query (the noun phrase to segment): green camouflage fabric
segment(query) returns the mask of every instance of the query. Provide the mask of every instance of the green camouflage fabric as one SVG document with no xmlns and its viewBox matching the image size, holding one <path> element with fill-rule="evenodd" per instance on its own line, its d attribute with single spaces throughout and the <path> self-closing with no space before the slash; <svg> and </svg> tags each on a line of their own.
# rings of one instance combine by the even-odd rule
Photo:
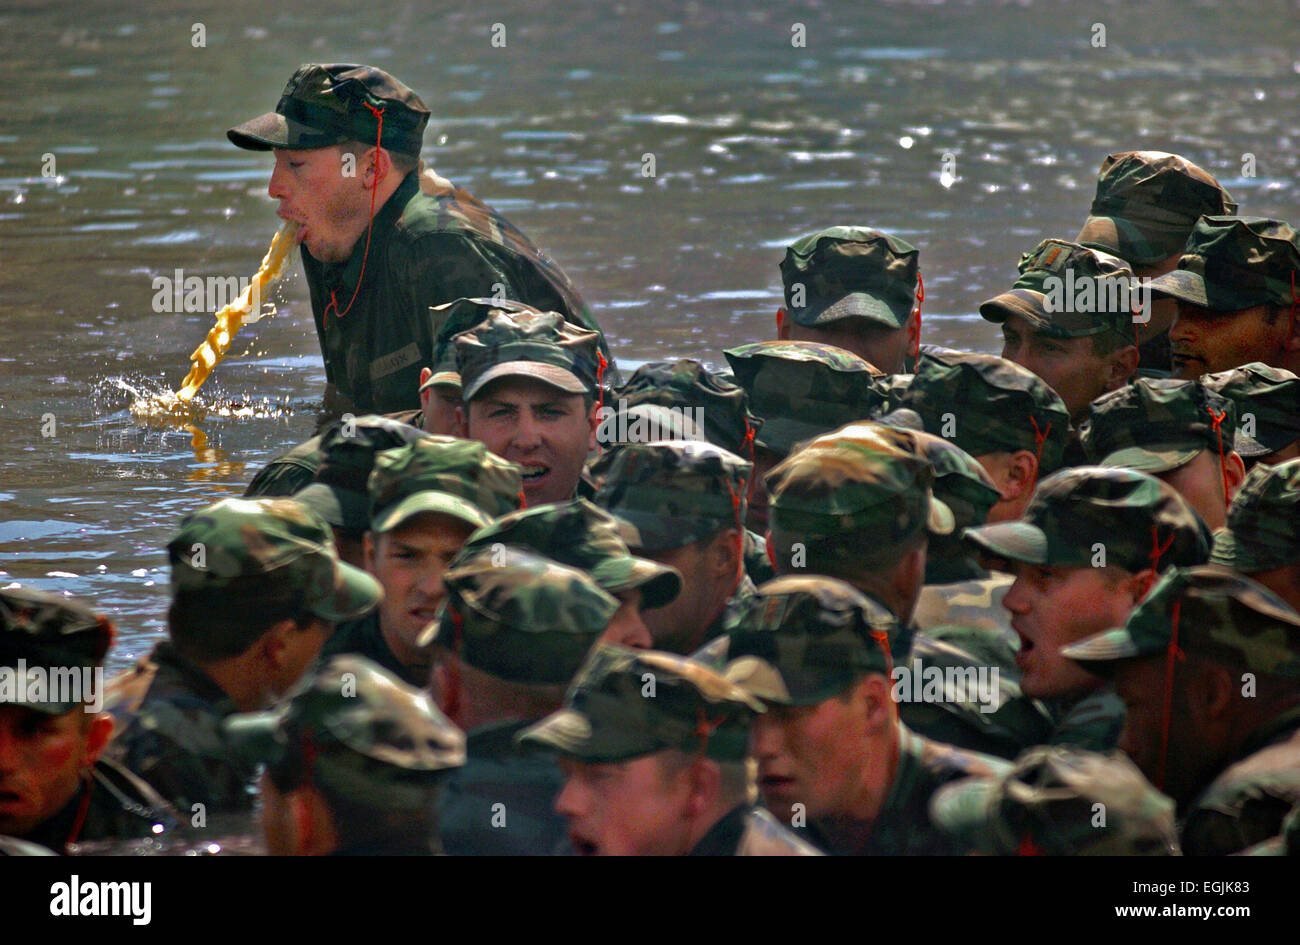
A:
<svg viewBox="0 0 1300 945">
<path fill-rule="evenodd" d="M 875 381 L 876 385 L 885 397 L 885 402 L 875 413 L 882 416 L 899 409 L 902 398 L 914 379 L 914 373 L 883 375 Z M 920 418 L 916 417 L 915 424 L 904 422 L 898 417 L 891 424 L 911 429 L 923 429 Z M 921 357 L 927 355 L 935 346 L 923 344 L 920 353 Z"/>
<path fill-rule="evenodd" d="M 1180 836 L 1184 854 L 1191 856 L 1220 856 L 1242 852 L 1281 833 L 1289 813 L 1300 803 L 1300 707 L 1294 707 L 1276 716 L 1248 736 L 1232 761 L 1221 771 L 1192 804 L 1184 820 Z"/>
<path fill-rule="evenodd" d="M 588 572 L 597 585 L 612 595 L 636 589 L 642 592 L 642 609 L 664 606 L 677 598 L 682 586 L 681 576 L 671 568 L 648 559 L 632 555 L 620 534 L 620 524 L 611 514 L 584 499 L 576 499 L 564 503 L 548 504 L 508 514 L 472 534 L 460 550 L 452 566 L 503 545 L 510 545 L 534 551 L 558 563 Z"/>
<path fill-rule="evenodd" d="M 1253 362 L 1230 370 L 1204 375 L 1199 379 L 1207 387 L 1235 403 L 1239 422 L 1234 441 L 1234 450 L 1244 458 L 1257 458 L 1283 450 L 1300 439 L 1300 378 L 1288 370 Z"/>
<path fill-rule="evenodd" d="M 540 313 L 538 309 L 524 303 L 506 299 L 482 298 L 462 298 L 454 301 L 430 307 L 430 317 L 434 325 L 435 343 L 431 377 L 419 386 L 421 391 L 433 385 L 450 385 L 460 389 L 461 379 L 456 367 L 455 336 L 482 323 L 496 310 L 516 314 L 525 312 Z"/>
<path fill-rule="evenodd" d="M 499 297 L 523 302 L 539 310 L 557 312 L 571 322 L 598 331 L 596 321 L 564 272 L 507 220 L 464 189 L 441 180 L 435 193 L 422 193 L 419 175 L 411 172 L 372 220 L 368 258 L 365 239 L 359 239 L 346 262 L 320 263 L 303 245 L 301 254 L 327 377 L 324 411 L 328 415 L 392 412 L 419 409 L 419 375 L 423 367 L 433 364 L 437 329 L 429 307 L 463 298 Z M 601 335 L 600 346 L 610 364 L 610 381 L 618 377 Z"/>
<path fill-rule="evenodd" d="M 268 773 L 281 789 L 311 784 L 354 805 L 381 810 L 422 811 L 430 803 L 430 792 L 445 771 L 465 764 L 465 735 L 440 712 L 428 694 L 410 687 L 361 656 L 338 656 L 302 680 L 276 710 L 235 715 L 224 723 L 228 739 L 245 756 L 267 765 Z"/>
<path fill-rule="evenodd" d="M 520 743 L 593 764 L 618 763 L 669 749 L 694 753 L 722 762 L 740 762 L 747 757 L 749 724 L 755 713 L 764 711 L 762 704 L 717 673 L 686 658 L 656 651 L 635 650 L 604 643 L 596 645 L 567 692 L 564 707 L 518 735 Z"/>
<path fill-rule="evenodd" d="M 758 587 L 744 612 L 730 631 L 725 677 L 766 703 L 781 705 L 814 705 L 845 691 L 861 676 L 874 673 L 888 674 L 892 665 L 891 641 L 897 634 L 898 619 L 890 610 L 840 580 L 816 575 L 786 575 Z"/>
<path fill-rule="evenodd" d="M 602 405 L 601 416 L 597 430 L 597 443 L 607 451 L 630 443 L 645 443 L 663 440 L 709 440 L 704 428 L 698 422 L 699 416 L 681 409 L 668 407 L 653 403 L 641 403 L 631 406 L 621 401 L 616 406 Z"/>
<path fill-rule="evenodd" d="M 540 380 L 567 393 L 595 395 L 602 383 L 606 361 L 598 349 L 598 333 L 574 326 L 556 312 L 514 312 L 494 309 L 481 323 L 455 337 L 457 370 L 462 378 L 462 398 L 468 403 L 489 383 L 502 377 L 523 376 Z"/>
<path fill-rule="evenodd" d="M 420 429 L 385 417 L 365 416 L 333 422 L 320 436 L 321 460 L 311 483 L 293 495 L 296 500 L 309 507 L 331 526 L 353 532 L 365 532 L 370 526 L 368 479 L 378 452 L 403 446 L 428 435 Z"/>
<path fill-rule="evenodd" d="M 627 546 L 639 551 L 657 552 L 673 549 L 715 534 L 726 528 L 743 528 L 751 464 L 720 447 L 696 441 L 665 441 L 647 444 L 629 444 L 601 455 L 590 468 L 598 486 L 595 502 L 620 520 Z"/>
<path fill-rule="evenodd" d="M 1018 638 L 1010 628 L 1008 611 L 1002 605 L 1002 600 L 1014 579 L 1009 574 L 995 573 L 985 577 L 959 581 L 930 583 L 923 586 L 913 616 L 913 621 L 921 631 L 949 625 L 961 625 L 979 630 L 1014 647 L 1018 645 Z"/>
<path fill-rule="evenodd" d="M 1210 561 L 1248 574 L 1271 570 L 1300 562 L 1300 529 L 1296 526 L 1300 517 L 1300 458 L 1274 466 L 1258 466 L 1249 473 L 1229 507 L 1226 526 L 1215 532 Z"/>
<path fill-rule="evenodd" d="M 1277 220 L 1219 215 L 1200 217 L 1189 236 L 1176 270 L 1159 277 L 1150 284 L 1151 292 L 1217 312 L 1233 312 L 1267 304 L 1291 308 L 1295 303 L 1293 289 L 1300 267 L 1300 235 L 1291 225 Z"/>
<path fill-rule="evenodd" d="M 448 515 L 480 528 L 499 516 L 517 510 L 523 503 L 523 488 L 520 467 L 493 454 L 481 442 L 453 437 L 427 435 L 405 446 L 377 454 L 368 483 L 372 531 L 388 532 L 419 513 L 432 512 Z"/>
<path fill-rule="evenodd" d="M 996 779 L 972 779 L 950 784 L 933 796 L 931 818 L 968 849 L 988 855 L 1015 856 L 1166 856 L 1179 854 L 1173 801 L 1158 792 L 1127 757 L 1117 751 L 1109 755 L 1058 746 L 1037 746 L 1017 758 L 1012 769 Z M 1103 805 L 1105 817 L 1097 818 L 1098 805 Z"/>
<path fill-rule="evenodd" d="M 1108 155 L 1099 168 L 1095 197 L 1077 242 L 1120 256 L 1134 266 L 1152 266 L 1180 252 L 1199 217 L 1236 213 L 1237 205 L 1212 175 L 1180 155 L 1157 151 L 1130 151 Z"/>
<path fill-rule="evenodd" d="M 760 584 L 776 576 L 775 571 L 767 554 L 767 544 L 765 538 L 747 529 L 745 533 L 743 554 L 746 574 L 755 584 Z"/>
<path fill-rule="evenodd" d="M 181 811 L 193 814 L 195 804 L 202 804 L 207 815 L 217 816 L 254 810 L 257 766 L 240 757 L 226 740 L 222 726 L 225 719 L 238 711 L 225 691 L 198 666 L 180 656 L 169 641 L 161 641 L 129 671 L 128 687 L 144 690 L 136 699 L 109 707 L 115 719 L 115 731 L 106 755 L 138 774 Z"/>
<path fill-rule="evenodd" d="M 824 854 L 783 826 L 766 810 L 739 804 L 719 820 L 687 855 L 694 856 L 820 856 Z"/>
<path fill-rule="evenodd" d="M 1217 456 L 1231 451 L 1237 426 L 1236 409 L 1232 402 L 1197 380 L 1139 378 L 1131 384 L 1096 398 L 1089 406 L 1090 417 L 1081 429 L 1081 442 L 1090 461 L 1101 466 L 1124 467 L 1154 474 L 1175 469 L 1191 461 L 1203 450 L 1209 450 Z"/>
<path fill-rule="evenodd" d="M 382 591 L 372 576 L 338 560 L 329 526 L 304 506 L 290 499 L 262 499 L 228 498 L 186 517 L 168 546 L 172 593 L 210 596 L 213 606 L 231 614 L 246 613 L 252 618 L 264 609 L 264 579 L 270 577 L 286 592 L 295 591 L 300 595 L 301 609 L 331 623 L 358 617 L 378 604 Z"/>
<path fill-rule="evenodd" d="M 1040 476 L 1060 469 L 1070 428 L 1069 414 L 1063 401 L 1043 380 L 1024 368 L 997 356 L 931 348 L 918 359 L 917 370 L 908 389 L 898 399 L 899 407 L 915 411 L 921 418 L 926 432 L 949 440 L 974 458 L 993 453 L 1027 450 L 1038 456 Z"/>
<path fill-rule="evenodd" d="M 866 419 L 885 403 L 885 395 L 875 384 L 880 371 L 859 356 L 830 345 L 806 341 L 769 341 L 739 346 L 724 352 L 739 384 L 747 391 L 753 411 L 763 419 L 754 443 L 783 457 L 793 451 L 795 444 L 855 421 Z"/>
<path fill-rule="evenodd" d="M 48 671 L 93 669 L 101 665 L 115 635 L 113 624 L 79 601 L 64 598 L 35 588 L 12 586 L 0 590 L 0 668 L 7 668 L 14 677 L 20 665 L 28 667 L 29 676 L 34 672 L 45 678 Z M 38 688 L 16 685 L 12 689 L 0 686 L 0 705 L 19 705 L 49 715 L 61 715 L 81 706 L 82 700 L 68 701 L 54 698 L 56 694 L 43 685 Z M 94 702 L 97 692 L 84 692 L 85 699 Z M 56 677 L 50 676 L 48 680 L 52 684 Z"/>
<path fill-rule="evenodd" d="M 567 820 L 554 810 L 554 802 L 564 784 L 564 777 L 555 760 L 535 752 L 523 751 L 515 742 L 515 737 L 531 722 L 513 720 L 486 724 L 467 733 L 467 759 L 465 765 L 449 773 L 437 800 L 439 835 L 443 850 L 449 856 L 550 856 L 567 844 Z"/>
<path fill-rule="evenodd" d="M 989 524 L 964 531 L 964 538 L 971 545 L 996 558 L 1058 567 L 1118 566 L 1130 572 L 1202 564 L 1208 560 L 1210 534 L 1185 499 L 1165 483 L 1145 473 L 1123 468 L 1087 466 L 1062 470 L 1040 482 L 1021 520 Z"/>
<path fill-rule="evenodd" d="M 1069 746 L 1090 751 L 1107 752 L 1117 748 L 1127 711 L 1126 706 L 1111 686 L 1103 686 L 1081 699 L 1059 708 L 1056 723 L 1048 740 L 1048 744 Z"/>
<path fill-rule="evenodd" d="M 919 250 L 905 241 L 870 228 L 838 225 L 804 237 L 790 245 L 780 266 L 784 288 L 786 308 L 792 318 L 801 325 L 815 327 L 851 317 L 862 317 L 897 330 L 905 325 L 920 294 Z"/>
<path fill-rule="evenodd" d="M 1133 337 L 1135 304 L 1140 302 L 1136 292 L 1130 291 L 1137 285 L 1134 273 L 1124 260 L 1108 253 L 1059 239 L 1047 239 L 1021 257 L 1018 277 L 1010 290 L 982 303 L 978 312 L 986 320 L 1000 325 L 1012 315 L 1020 315 L 1037 331 L 1046 336 L 1064 339 L 1091 336 L 1110 330 L 1129 338 Z"/>
<path fill-rule="evenodd" d="M 715 445 L 738 455 L 751 458 L 753 438 L 763 422 L 750 412 L 751 408 L 748 392 L 723 375 L 710 371 L 697 361 L 689 359 L 649 362 L 637 369 L 625 384 L 612 391 L 619 412 L 642 406 L 654 405 L 670 409 L 679 419 L 676 425 L 690 431 L 694 436 L 658 436 L 649 439 L 704 438 Z M 614 438 L 602 439 L 597 436 L 602 445 L 615 442 Z M 637 440 L 629 436 L 621 439 L 642 442 L 651 441 L 643 437 Z"/>
<path fill-rule="evenodd" d="M 930 806 L 935 793 L 946 784 L 965 778 L 993 779 L 1009 769 L 1009 761 L 953 747 L 925 738 L 899 722 L 899 746 L 897 767 L 881 810 L 873 822 L 870 834 L 862 844 L 852 847 L 834 842 L 829 825 L 812 819 L 803 833 L 815 845 L 833 855 L 888 856 L 947 856 L 964 854 L 966 850 L 949 834 L 936 826 L 930 818 Z"/>
<path fill-rule="evenodd" d="M 870 424 L 848 425 L 815 439 L 774 468 L 764 480 L 770 497 L 770 524 L 778 555 L 792 541 L 824 543 L 830 553 L 841 547 L 843 554 L 872 567 L 889 560 L 897 549 L 926 528 L 933 534 L 949 534 L 953 528 L 952 512 L 931 494 L 933 468 L 919 454 L 912 432 Z M 842 535 L 865 530 L 875 531 L 875 548 L 867 549 L 836 544 Z"/>
<path fill-rule="evenodd" d="M 62 809 L 21 838 L 60 853 L 77 853 L 79 845 L 147 838 L 160 843 L 185 835 L 188 819 L 184 823 L 178 812 L 155 790 L 139 777 L 112 759 L 102 757 L 90 768 L 90 779 L 83 780 L 76 793 Z"/>
<path fill-rule="evenodd" d="M 443 576 L 448 596 L 439 622 L 426 630 L 419 643 L 432 642 L 452 652 L 469 665 L 506 681 L 536 684 L 566 684 L 573 677 L 593 643 L 600 637 L 619 605 L 584 572 L 554 562 L 526 550 L 503 545 L 489 548 L 459 560 Z"/>
<path fill-rule="evenodd" d="M 226 131 L 230 141 L 240 148 L 264 152 L 276 148 L 296 150 L 316 149 L 353 140 L 368 143 L 378 141 L 384 148 L 413 156 L 420 154 L 423 134 L 430 112 L 418 96 L 408 87 L 383 70 L 364 65 L 311 63 L 300 65 L 287 82 L 274 112 L 265 114 Z M 382 125 L 371 109 L 383 111 Z"/>
<path fill-rule="evenodd" d="M 272 498 L 293 496 L 314 481 L 315 474 L 323 460 L 321 446 L 323 434 L 318 434 L 292 448 L 274 459 L 256 473 L 244 491 L 245 498 Z"/>
<path fill-rule="evenodd" d="M 1162 656 L 1173 646 L 1187 652 L 1198 653 L 1224 665 L 1278 677 L 1300 680 L 1300 615 L 1267 588 L 1214 564 L 1170 570 L 1130 615 L 1124 627 L 1108 630 L 1061 649 L 1062 654 L 1098 674 L 1107 674 L 1114 661 Z M 1176 631 L 1173 615 L 1178 614 Z"/>
</svg>

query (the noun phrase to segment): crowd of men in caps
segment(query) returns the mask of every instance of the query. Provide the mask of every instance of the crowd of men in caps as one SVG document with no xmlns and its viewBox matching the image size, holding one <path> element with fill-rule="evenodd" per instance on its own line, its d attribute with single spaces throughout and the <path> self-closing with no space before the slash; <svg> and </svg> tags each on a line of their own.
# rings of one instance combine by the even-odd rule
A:
<svg viewBox="0 0 1300 945">
<path fill-rule="evenodd" d="M 405 84 L 370 66 L 308 64 L 293 74 L 275 111 L 229 131 L 236 146 L 276 153 L 270 194 L 305 231 L 302 254 L 337 420 L 257 473 L 245 493 L 188 514 L 171 539 L 168 637 L 111 684 L 103 714 L 31 689 L 0 704 L 0 827 L 6 850 L 71 852 L 130 837 L 219 837 L 224 817 L 259 813 L 269 852 L 301 854 L 1273 854 L 1297 851 L 1300 789 L 1300 235 L 1284 221 L 1246 217 L 1210 173 L 1180 155 L 1141 150 L 1106 156 L 1081 232 L 1027 251 L 1009 289 L 979 307 L 1003 335 L 1002 357 L 921 345 L 919 249 L 879 229 L 835 225 L 794 241 L 779 264 L 786 294 L 776 335 L 725 350 L 728 373 L 704 366 L 715 356 L 646 363 L 621 379 L 595 320 L 564 272 L 503 217 L 418 162 L 428 110 Z M 88 603 L 16 586 L 0 591 L 0 667 L 101 667 L 115 631 Z M 1050 304 L 1052 279 L 1153 278 L 1151 306 Z M 327 172 L 348 149 L 360 156 L 356 180 Z"/>
</svg>

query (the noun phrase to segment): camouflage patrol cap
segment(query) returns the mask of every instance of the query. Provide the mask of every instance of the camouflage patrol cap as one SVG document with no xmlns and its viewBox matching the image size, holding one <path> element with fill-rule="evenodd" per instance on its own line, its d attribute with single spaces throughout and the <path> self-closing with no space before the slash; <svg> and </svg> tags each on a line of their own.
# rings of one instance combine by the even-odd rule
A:
<svg viewBox="0 0 1300 945">
<path fill-rule="evenodd" d="M 673 409 L 688 421 L 697 434 L 702 426 L 703 439 L 739 455 L 749 455 L 751 439 L 762 423 L 752 414 L 747 391 L 719 373 L 710 371 L 697 361 L 689 359 L 649 362 L 637 368 L 627 382 L 612 392 L 620 409 L 654 404 Z M 609 439 L 599 438 L 601 443 L 610 443 Z"/>
<path fill-rule="evenodd" d="M 337 420 L 323 432 L 320 443 L 321 461 L 311 483 L 292 497 L 312 509 L 330 525 L 355 532 L 364 532 L 370 525 L 370 502 L 367 484 L 377 452 L 399 447 L 426 436 L 422 430 L 388 417 L 370 415 Z"/>
<path fill-rule="evenodd" d="M 263 152 L 277 148 L 294 150 L 315 149 L 354 140 L 368 145 L 378 139 L 384 148 L 416 157 L 421 151 L 423 133 L 431 113 L 417 95 L 408 87 L 383 70 L 371 66 L 351 64 L 303 64 L 288 80 L 275 110 L 227 130 L 227 138 L 239 148 Z M 382 112 L 382 127 L 376 112 Z"/>
<path fill-rule="evenodd" d="M 275 458 L 257 473 L 246 488 L 243 497 L 250 498 L 292 497 L 311 483 L 323 459 L 321 448 L 321 436 L 317 435 L 293 447 Z"/>
<path fill-rule="evenodd" d="M 885 404 L 886 394 L 874 381 L 883 374 L 866 360 L 835 346 L 805 341 L 769 341 L 739 346 L 724 353 L 740 385 L 748 392 L 753 409 L 764 421 L 755 441 L 757 445 L 785 457 L 797 443 L 871 415 Z"/>
<path fill-rule="evenodd" d="M 629 406 L 624 400 L 614 405 L 606 405 L 597 430 L 597 443 L 607 450 L 632 443 L 646 443 L 661 440 L 682 440 L 709 441 L 704 426 L 697 422 L 698 417 L 680 408 L 674 408 L 655 403 L 640 403 Z M 760 422 L 755 418 L 755 427 Z"/>
<path fill-rule="evenodd" d="M 1236 213 L 1237 205 L 1211 174 L 1179 155 L 1156 151 L 1132 151 L 1108 155 L 1100 167 L 1095 197 L 1077 242 L 1120 256 L 1134 266 L 1150 266 L 1180 252 L 1199 217 Z"/>
<path fill-rule="evenodd" d="M 513 313 L 539 313 L 538 309 L 524 303 L 506 299 L 486 298 L 461 298 L 450 302 L 428 307 L 435 341 L 431 377 L 420 385 L 420 392 L 435 385 L 461 386 L 461 378 L 457 370 L 454 339 L 458 334 L 471 329 L 483 322 L 495 311 Z"/>
<path fill-rule="evenodd" d="M 1098 566 L 1097 547 L 1104 549 L 1103 563 L 1135 573 L 1152 567 L 1161 572 L 1172 566 L 1184 567 L 1206 563 L 1209 556 L 1209 532 L 1186 500 L 1167 483 L 1132 469 L 1091 466 L 1063 469 L 1040 482 L 1021 520 L 995 523 L 965 530 L 963 537 L 973 546 L 997 558 L 1048 566 L 1081 568 Z"/>
<path fill-rule="evenodd" d="M 1300 563 L 1300 470 L 1300 458 L 1274 466 L 1258 465 L 1249 473 L 1229 507 L 1226 526 L 1215 532 L 1210 561 L 1247 573 L 1261 572 Z"/>
<path fill-rule="evenodd" d="M 862 317 L 896 330 L 906 324 L 919 296 L 919 250 L 902 239 L 862 226 L 835 226 L 801 238 L 789 246 L 780 266 L 787 310 L 796 323 L 809 327 L 823 326 L 849 317 Z"/>
<path fill-rule="evenodd" d="M 623 538 L 632 549 L 655 552 L 674 549 L 715 534 L 723 529 L 743 527 L 750 463 L 719 447 L 698 441 L 662 441 L 645 444 L 628 444 L 600 455 L 590 468 L 597 485 L 595 502 L 621 521 Z"/>
<path fill-rule="evenodd" d="M 604 359 L 598 348 L 599 333 L 569 324 L 560 313 L 494 310 L 486 319 L 454 338 L 457 369 L 462 381 L 462 397 L 467 404 L 490 382 L 504 377 L 519 376 L 534 378 L 570 394 L 594 394 L 600 385 Z"/>
<path fill-rule="evenodd" d="M 1234 443 L 1234 450 L 1244 457 L 1258 457 L 1281 451 L 1300 439 L 1300 379 L 1293 372 L 1256 362 L 1228 370 L 1201 376 L 1200 380 L 1210 389 L 1235 402 L 1239 422 Z"/>
<path fill-rule="evenodd" d="M 257 608 L 264 578 L 270 578 L 299 597 L 301 609 L 332 623 L 364 615 L 378 603 L 383 593 L 373 576 L 338 560 L 329 526 L 308 508 L 291 499 L 260 499 L 228 498 L 186 516 L 168 548 L 173 596 L 181 593 L 209 595 L 229 612 Z"/>
<path fill-rule="evenodd" d="M 602 643 L 597 645 L 570 685 L 564 707 L 516 736 L 524 746 L 551 750 L 586 763 L 601 764 L 618 763 L 669 749 L 694 753 L 724 762 L 740 762 L 748 755 L 748 728 L 754 714 L 764 710 L 761 703 L 714 671 L 693 660 L 657 651 L 638 650 Z"/>
<path fill-rule="evenodd" d="M 770 499 L 771 533 L 807 542 L 837 539 L 846 533 L 873 529 L 877 540 L 874 548 L 845 548 L 843 553 L 864 562 L 886 559 L 925 528 L 935 534 L 949 534 L 953 526 L 952 512 L 930 493 L 935 472 L 920 454 L 912 432 L 873 424 L 851 424 L 817 438 L 776 466 L 764 479 Z"/>
<path fill-rule="evenodd" d="M 1215 564 L 1170 570 L 1134 610 L 1123 627 L 1108 630 L 1062 648 L 1061 653 L 1095 674 L 1110 674 L 1116 661 L 1164 656 L 1172 645 L 1183 651 L 1200 654 L 1213 661 L 1273 676 L 1300 680 L 1300 615 L 1270 590 L 1241 575 Z"/>
<path fill-rule="evenodd" d="M 1290 225 L 1279 220 L 1225 216 L 1205 216 L 1198 220 L 1184 248 L 1176 270 L 1159 277 L 1150 284 L 1151 292 L 1199 307 L 1226 313 L 1268 304 L 1291 307 L 1296 303 L 1295 286 L 1300 277 L 1300 234 Z"/>
<path fill-rule="evenodd" d="M 1113 856 L 1178 855 L 1174 802 L 1155 789 L 1128 757 L 1117 751 L 1107 755 L 1068 746 L 1041 745 L 1029 749 L 1017 758 L 1012 769 L 996 778 L 966 778 L 942 787 L 931 800 L 931 815 L 934 823 L 973 850 L 989 855 L 1108 855 Z M 1097 805 L 1102 805 L 1106 816 L 1098 823 Z"/>
<path fill-rule="evenodd" d="M 985 469 L 968 453 L 947 439 L 918 430 L 911 430 L 912 438 L 918 452 L 931 466 L 935 476 L 932 488 L 935 496 L 949 508 L 954 518 L 954 538 L 963 528 L 984 524 L 992 507 L 1001 499 L 1001 494 Z M 881 417 L 880 424 L 886 426 L 893 425 Z"/>
<path fill-rule="evenodd" d="M 448 597 L 438 622 L 426 629 L 418 642 L 422 645 L 432 642 L 453 652 L 468 665 L 507 681 L 535 684 L 565 684 L 573 677 L 591 647 L 604 631 L 620 604 L 586 573 L 542 557 L 529 550 L 510 546 L 487 547 L 460 559 L 443 575 Z"/>
<path fill-rule="evenodd" d="M 898 397 L 897 406 L 917 412 L 927 433 L 943 436 L 974 457 L 995 453 L 1028 450 L 1038 456 L 1040 476 L 1060 468 L 1069 436 L 1070 415 L 1060 396 L 1036 374 L 1010 361 L 991 355 L 932 348 L 918 359 L 917 370 L 907 390 Z"/>
<path fill-rule="evenodd" d="M 249 762 L 266 764 L 273 781 L 283 790 L 291 790 L 303 784 L 314 784 L 357 805 L 377 809 L 424 810 L 443 772 L 466 764 L 466 736 L 439 711 L 428 694 L 409 686 L 378 665 L 357 654 L 339 654 L 300 681 L 282 703 L 271 711 L 231 715 L 222 725 L 231 750 Z"/>
<path fill-rule="evenodd" d="M 407 445 L 377 454 L 368 483 L 371 506 L 370 528 L 376 532 L 388 532 L 418 513 L 432 512 L 448 515 L 480 528 L 499 516 L 518 509 L 523 503 L 521 468 L 492 453 L 479 441 L 443 436 L 427 435 Z"/>
<path fill-rule="evenodd" d="M 1098 397 L 1089 405 L 1090 417 L 1080 431 L 1082 447 L 1091 461 L 1102 466 L 1125 467 L 1155 474 L 1175 469 L 1191 461 L 1203 450 L 1231 452 L 1236 426 L 1236 409 L 1231 401 L 1211 390 L 1202 381 L 1165 378 L 1138 378 L 1133 383 Z"/>
<path fill-rule="evenodd" d="M 0 667 L 15 672 L 25 665 L 29 674 L 34 670 L 43 681 L 49 668 L 93 668 L 101 665 L 115 635 L 113 624 L 80 602 L 34 588 L 13 586 L 0 589 Z M 0 705 L 20 705 L 50 715 L 60 715 L 77 707 L 80 702 L 55 699 L 47 680 L 38 687 L 30 683 L 11 687 L 0 686 Z M 87 692 L 83 695 L 89 699 L 94 693 Z"/>
<path fill-rule="evenodd" d="M 735 625 L 728 629 L 729 643 L 726 677 L 766 703 L 781 705 L 814 705 L 841 693 L 865 674 L 889 674 L 892 668 L 890 641 L 898 632 L 898 621 L 892 612 L 841 580 L 817 575 L 785 575 L 759 586 Z"/>
<path fill-rule="evenodd" d="M 678 597 L 682 586 L 681 576 L 674 569 L 650 560 L 632 555 L 620 534 L 620 525 L 613 516 L 586 499 L 579 498 L 567 502 L 542 505 L 504 515 L 471 535 L 453 562 L 453 566 L 483 551 L 501 545 L 512 545 L 532 550 L 556 562 L 588 572 L 601 588 L 613 595 L 635 589 L 642 591 L 642 609 L 664 606 Z"/>
<path fill-rule="evenodd" d="M 1110 329 L 1131 338 L 1135 303 L 1139 303 L 1134 274 L 1124 260 L 1110 254 L 1059 239 L 1047 239 L 1021 257 L 1018 278 L 1009 291 L 980 304 L 980 315 L 989 322 L 1004 323 L 1010 315 L 1020 315 L 1043 335 L 1065 339 L 1095 335 Z"/>
</svg>

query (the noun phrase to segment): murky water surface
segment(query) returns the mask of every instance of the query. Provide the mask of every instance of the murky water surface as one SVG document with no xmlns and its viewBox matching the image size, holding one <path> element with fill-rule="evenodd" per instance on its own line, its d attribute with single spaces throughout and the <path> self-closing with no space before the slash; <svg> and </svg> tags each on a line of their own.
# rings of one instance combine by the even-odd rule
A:
<svg viewBox="0 0 1300 945">
<path fill-rule="evenodd" d="M 266 190 L 272 159 L 229 146 L 224 129 L 272 107 L 287 76 L 302 61 L 364 61 L 384 66 L 415 88 L 434 111 L 425 154 L 432 165 L 508 215 L 566 268 L 600 317 L 622 362 L 691 355 L 719 366 L 723 347 L 771 337 L 783 247 L 795 237 L 833 223 L 867 224 L 894 232 L 922 247 L 926 341 L 996 351 L 996 332 L 974 314 L 980 301 L 1010 286 L 1019 254 L 1048 236 L 1073 238 L 1088 207 L 1097 166 L 1106 152 L 1141 147 L 1180 151 L 1215 172 L 1249 213 L 1300 220 L 1296 181 L 1300 75 L 1300 8 L 1289 2 L 999 3 L 867 3 L 849 0 L 774 5 L 568 2 L 547 9 L 519 0 L 480 5 L 436 3 L 55 3 L 11 0 L 0 9 L 0 83 L 11 95 L 0 121 L 0 542 L 0 585 L 14 580 L 82 595 L 115 616 L 123 633 L 114 668 L 143 651 L 163 630 L 167 576 L 164 546 L 183 513 L 241 489 L 258 466 L 310 433 L 324 377 L 299 264 L 273 294 L 280 313 L 244 330 L 185 425 L 131 413 L 136 398 L 179 385 L 211 313 L 156 311 L 154 277 L 251 275 L 279 222 Z M 504 25 L 505 47 L 492 46 L 493 23 Z M 641 175 L 651 154 L 656 176 Z"/>
</svg>

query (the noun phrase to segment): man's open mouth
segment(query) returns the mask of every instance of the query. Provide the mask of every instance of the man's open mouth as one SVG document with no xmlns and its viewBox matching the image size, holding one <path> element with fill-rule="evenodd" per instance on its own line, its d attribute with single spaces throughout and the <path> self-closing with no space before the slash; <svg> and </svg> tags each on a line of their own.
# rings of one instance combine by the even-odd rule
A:
<svg viewBox="0 0 1300 945">
<path fill-rule="evenodd" d="M 579 856 L 594 856 L 598 855 L 599 849 L 595 843 L 583 837 L 570 834 L 570 840 L 575 854 Z"/>
<path fill-rule="evenodd" d="M 525 484 L 529 484 L 538 482 L 546 476 L 550 471 L 549 467 L 542 465 L 523 465 L 522 479 Z"/>
</svg>

